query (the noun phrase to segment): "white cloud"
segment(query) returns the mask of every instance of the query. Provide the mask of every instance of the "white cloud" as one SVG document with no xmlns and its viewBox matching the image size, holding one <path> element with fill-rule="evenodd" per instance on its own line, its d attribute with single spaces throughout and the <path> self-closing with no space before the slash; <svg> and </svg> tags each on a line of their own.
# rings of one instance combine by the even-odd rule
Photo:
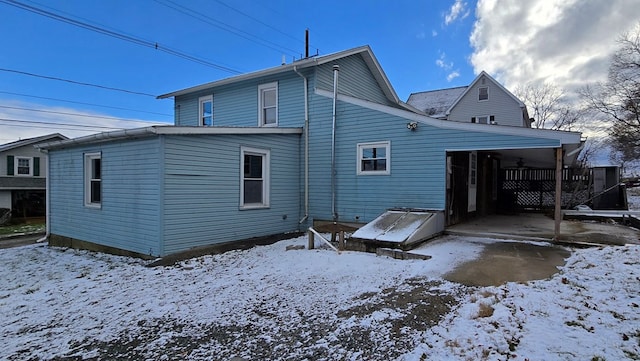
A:
<svg viewBox="0 0 640 361">
<path fill-rule="evenodd" d="M 440 54 L 439 58 L 435 61 L 435 64 L 439 67 L 447 71 L 452 69 L 453 67 L 453 62 L 447 62 L 445 53 L 440 53 Z"/>
<path fill-rule="evenodd" d="M 447 75 L 447 81 L 450 82 L 454 79 L 460 76 L 460 74 L 458 70 L 456 70 Z"/>
<path fill-rule="evenodd" d="M 471 12 L 467 9 L 467 3 L 460 0 L 456 0 L 449 10 L 449 12 L 445 14 L 445 26 L 450 24 L 459 18 L 462 19 L 466 18 Z"/>
<path fill-rule="evenodd" d="M 438 33 L 436 30 L 432 30 L 432 36 L 435 37 L 439 34 Z"/>
<path fill-rule="evenodd" d="M 606 77 L 610 56 L 616 49 L 616 39 L 623 32 L 632 28 L 640 18 L 640 8 L 635 0 L 584 1 L 576 0 L 531 0 L 526 2 L 503 0 L 478 0 L 476 13 L 477 17 L 470 39 L 473 50 L 470 60 L 476 73 L 484 70 L 498 78 L 506 87 L 512 89 L 521 84 L 529 82 L 552 82 L 569 91 L 580 87 L 589 82 L 603 81 Z"/>
</svg>

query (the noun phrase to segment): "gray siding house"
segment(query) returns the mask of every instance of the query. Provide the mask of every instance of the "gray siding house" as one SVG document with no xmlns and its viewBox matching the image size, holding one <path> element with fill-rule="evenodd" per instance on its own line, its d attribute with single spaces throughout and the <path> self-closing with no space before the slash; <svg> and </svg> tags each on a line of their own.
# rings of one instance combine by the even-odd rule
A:
<svg viewBox="0 0 640 361">
<path fill-rule="evenodd" d="M 42 143 L 67 139 L 64 135 L 56 133 L 37 137 L 20 140 L 0 145 L 0 209 L 8 209 L 15 218 L 40 217 L 45 215 L 45 196 L 47 171 L 46 164 L 46 157 L 33 146 Z"/>
<path fill-rule="evenodd" d="M 530 128 L 531 122 L 525 104 L 483 70 L 468 86 L 412 93 L 406 103 L 434 118 L 463 122 L 524 127 Z"/>
<path fill-rule="evenodd" d="M 320 221 L 368 223 L 389 208 L 435 209 L 446 213 L 449 225 L 471 216 L 496 210 L 495 175 L 499 168 L 516 164 L 521 157 L 553 167 L 557 148 L 564 151 L 563 162 L 572 163 L 581 144 L 580 133 L 531 129 L 523 127 L 449 121 L 426 116 L 424 112 L 400 101 L 368 45 L 325 56 L 314 57 L 165 94 L 159 98 L 175 98 L 175 126 L 155 127 L 105 133 L 66 141 L 52 142 L 40 147 L 49 154 L 50 180 L 50 243 L 82 246 L 95 243 L 110 250 L 150 256 L 162 256 L 196 247 L 302 230 Z"/>
</svg>

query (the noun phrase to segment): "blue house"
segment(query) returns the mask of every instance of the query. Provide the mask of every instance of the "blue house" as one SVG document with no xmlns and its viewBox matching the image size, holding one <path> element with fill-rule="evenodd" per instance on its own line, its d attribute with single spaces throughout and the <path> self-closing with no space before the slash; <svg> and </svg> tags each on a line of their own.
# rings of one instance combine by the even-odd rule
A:
<svg viewBox="0 0 640 361">
<path fill-rule="evenodd" d="M 564 151 L 563 163 L 572 163 L 581 144 L 580 133 L 532 129 L 527 127 L 454 121 L 429 117 L 424 111 L 400 101 L 370 48 L 365 46 L 325 56 L 306 59 L 161 95 L 175 100 L 175 125 L 116 131 L 49 143 L 40 147 L 49 154 L 49 235 L 51 245 L 97 246 L 109 251 L 147 256 L 162 256 L 196 247 L 302 230 L 323 221 L 365 224 L 392 207 L 440 210 L 450 225 L 472 216 L 498 211 L 497 170 L 524 162 L 555 168 L 557 149 Z M 490 87 L 488 97 L 496 94 Z"/>
</svg>

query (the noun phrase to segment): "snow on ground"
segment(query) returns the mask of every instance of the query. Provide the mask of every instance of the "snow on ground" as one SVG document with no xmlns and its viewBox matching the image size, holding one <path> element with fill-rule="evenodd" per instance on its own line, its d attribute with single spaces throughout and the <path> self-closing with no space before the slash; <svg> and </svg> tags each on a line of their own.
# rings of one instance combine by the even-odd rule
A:
<svg viewBox="0 0 640 361">
<path fill-rule="evenodd" d="M 442 276 L 458 265 L 480 255 L 482 242 L 458 237 L 440 240 L 420 250 L 434 257 L 430 260 L 396 260 L 365 253 L 351 252 L 337 253 L 326 249 L 285 251 L 287 245 L 307 243 L 306 236 L 270 245 L 188 260 L 171 267 L 148 268 L 145 261 L 103 254 L 37 245 L 0 250 L 0 359 L 15 360 L 86 359 L 227 360 L 236 355 L 251 360 L 346 360 L 505 359 L 507 355 L 515 360 L 570 359 L 640 359 L 640 245 L 576 250 L 560 273 L 548 280 L 491 287 L 467 287 L 442 280 Z"/>
</svg>

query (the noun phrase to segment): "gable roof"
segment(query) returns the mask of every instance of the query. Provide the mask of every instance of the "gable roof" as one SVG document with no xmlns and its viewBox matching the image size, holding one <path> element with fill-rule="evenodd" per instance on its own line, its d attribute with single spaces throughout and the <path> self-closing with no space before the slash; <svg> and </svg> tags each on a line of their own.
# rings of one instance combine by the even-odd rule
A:
<svg viewBox="0 0 640 361">
<path fill-rule="evenodd" d="M 178 96 L 211 88 L 238 82 L 257 78 L 316 66 L 332 62 L 339 59 L 358 54 L 362 56 L 366 64 L 385 95 L 390 101 L 397 104 L 407 105 L 400 101 L 380 65 L 369 46 L 365 45 L 360 47 L 350 49 L 323 56 L 307 58 L 291 63 L 227 78 L 191 87 L 160 95 L 156 98 L 163 99 Z"/>
<path fill-rule="evenodd" d="M 31 145 L 44 142 L 55 140 L 65 140 L 69 138 L 61 134 L 57 133 L 53 133 L 51 134 L 45 135 L 37 137 L 29 138 L 7 143 L 0 145 L 0 152 L 6 151 L 20 147 Z"/>
<path fill-rule="evenodd" d="M 455 101 L 447 110 L 445 114 L 449 115 L 451 111 L 468 92 L 479 82 L 482 77 L 486 77 L 490 81 L 514 100 L 518 104 L 520 108 L 526 108 L 525 104 L 497 81 L 483 70 L 472 82 L 467 88 Z"/>
<path fill-rule="evenodd" d="M 458 87 L 414 93 L 412 93 L 406 103 L 412 106 L 423 112 L 427 115 L 435 118 L 446 117 L 446 112 L 456 101 L 460 96 L 469 87 L 467 86 Z"/>
</svg>

